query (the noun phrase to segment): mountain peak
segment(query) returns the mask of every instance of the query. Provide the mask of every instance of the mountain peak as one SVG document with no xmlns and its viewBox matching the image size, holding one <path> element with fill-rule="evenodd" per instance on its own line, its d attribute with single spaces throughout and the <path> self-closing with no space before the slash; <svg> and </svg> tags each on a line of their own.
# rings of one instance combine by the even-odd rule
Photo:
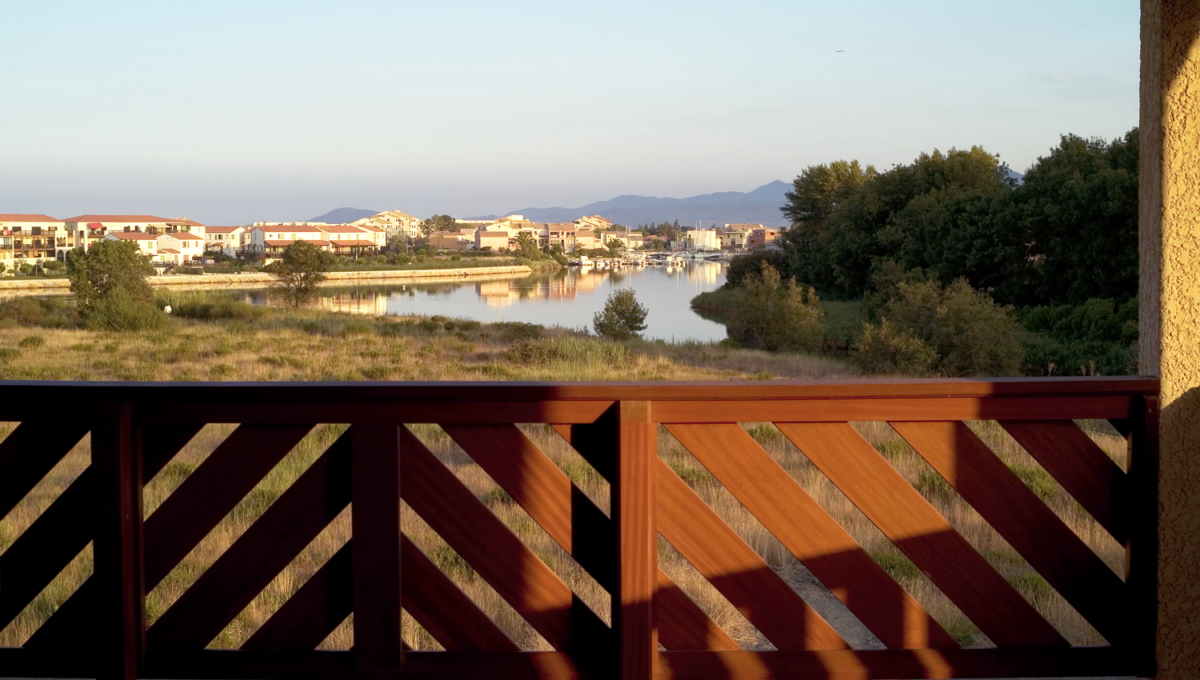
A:
<svg viewBox="0 0 1200 680">
<path fill-rule="evenodd" d="M 345 224 L 378 214 L 379 211 L 361 209 L 349 207 L 343 207 L 331 211 L 323 215 L 312 218 L 307 221 L 314 222 L 322 222 L 330 224 Z"/>
</svg>

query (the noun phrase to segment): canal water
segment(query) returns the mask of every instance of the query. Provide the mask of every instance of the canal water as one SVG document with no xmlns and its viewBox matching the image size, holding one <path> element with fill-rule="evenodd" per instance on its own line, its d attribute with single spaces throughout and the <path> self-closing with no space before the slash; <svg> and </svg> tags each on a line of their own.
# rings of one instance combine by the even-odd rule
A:
<svg viewBox="0 0 1200 680">
<path fill-rule="evenodd" d="M 718 262 L 690 261 L 678 267 L 659 266 L 609 270 L 572 267 L 550 274 L 536 274 L 521 278 L 441 283 L 418 283 L 344 287 L 321 287 L 317 305 L 333 310 L 378 315 L 438 315 L 489 322 L 522 322 L 591 330 L 593 316 L 602 309 L 610 292 L 624 288 L 633 289 L 640 303 L 649 310 L 644 338 L 679 342 L 688 340 L 718 341 L 728 337 L 722 324 L 702 318 L 691 309 L 690 300 L 700 293 L 716 289 L 725 283 L 724 265 Z M 268 304 L 269 292 L 265 290 L 241 291 L 247 301 L 256 304 Z"/>
</svg>

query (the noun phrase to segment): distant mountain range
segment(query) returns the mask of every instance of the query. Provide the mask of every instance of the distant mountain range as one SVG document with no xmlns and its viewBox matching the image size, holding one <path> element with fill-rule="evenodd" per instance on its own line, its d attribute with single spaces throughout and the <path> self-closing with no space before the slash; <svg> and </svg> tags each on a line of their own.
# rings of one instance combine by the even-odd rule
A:
<svg viewBox="0 0 1200 680">
<path fill-rule="evenodd" d="M 379 211 L 361 209 L 349 207 L 343 207 L 331 211 L 323 215 L 312 218 L 307 221 L 314 222 L 322 222 L 330 224 L 345 224 L 378 214 Z"/>
<path fill-rule="evenodd" d="M 631 226 L 677 220 L 683 225 L 695 225 L 701 221 L 705 223 L 759 223 L 768 226 L 788 226 L 779 209 L 785 202 L 784 194 L 791 189 L 791 184 L 777 180 L 748 192 L 722 192 L 699 195 L 680 199 L 674 198 L 625 195 L 575 208 L 552 207 L 548 208 L 525 208 L 498 215 L 479 216 L 470 219 L 491 219 L 512 214 L 520 214 L 530 221 L 541 222 L 567 222 L 586 215 L 599 215 L 615 223 Z"/>
<path fill-rule="evenodd" d="M 720 192 L 681 198 L 624 195 L 575 208 L 552 207 L 548 208 L 531 207 L 500 214 L 477 216 L 467 219 L 493 219 L 517 213 L 534 222 L 569 222 L 586 215 L 599 215 L 617 224 L 633 226 L 678 220 L 681 225 L 724 223 L 755 223 L 785 228 L 789 224 L 779 211 L 785 200 L 784 194 L 792 188 L 791 184 L 777 180 L 748 192 Z M 374 215 L 377 211 L 345 207 L 333 210 L 309 221 L 343 224 Z"/>
</svg>

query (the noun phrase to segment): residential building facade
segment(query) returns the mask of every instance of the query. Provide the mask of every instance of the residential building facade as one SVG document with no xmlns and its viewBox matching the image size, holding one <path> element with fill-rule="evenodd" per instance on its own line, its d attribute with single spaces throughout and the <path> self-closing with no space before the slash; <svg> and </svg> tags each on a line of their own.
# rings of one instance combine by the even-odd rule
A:
<svg viewBox="0 0 1200 680">
<path fill-rule="evenodd" d="M 0 214 L 0 262 L 7 269 L 14 269 L 22 264 L 38 264 L 45 260 L 54 258 L 57 240 L 65 237 L 65 226 L 63 221 L 41 214 Z"/>
</svg>

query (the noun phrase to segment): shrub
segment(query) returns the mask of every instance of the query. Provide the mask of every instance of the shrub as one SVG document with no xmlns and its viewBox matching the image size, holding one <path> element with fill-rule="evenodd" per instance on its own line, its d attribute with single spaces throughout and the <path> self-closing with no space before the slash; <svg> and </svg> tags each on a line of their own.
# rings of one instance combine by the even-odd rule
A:
<svg viewBox="0 0 1200 680">
<path fill-rule="evenodd" d="M 742 286 L 747 278 L 757 277 L 761 276 L 762 266 L 766 264 L 778 272 L 787 272 L 786 254 L 782 251 L 759 250 L 748 254 L 736 257 L 731 260 L 727 271 L 725 288 L 733 288 Z"/>
<path fill-rule="evenodd" d="M 921 341 L 935 352 L 936 358 L 929 369 L 940 374 L 952 376 L 1001 376 L 1018 374 L 1021 365 L 1023 332 L 1010 307 L 997 306 L 989 295 L 971 288 L 965 279 L 958 279 L 944 289 L 932 280 L 913 283 L 901 281 L 896 286 L 897 293 L 883 305 L 879 315 L 894 329 L 884 333 L 882 323 L 877 331 L 868 323 L 856 348 L 856 356 L 864 366 L 871 365 L 884 372 L 901 371 L 900 365 L 881 369 L 872 357 L 886 356 L 879 350 L 890 345 L 908 352 L 896 354 L 918 360 L 922 354 L 913 340 L 901 338 L 906 334 Z M 872 334 L 872 341 L 865 342 L 868 333 Z"/>
<path fill-rule="evenodd" d="M 909 376 L 920 376 L 928 373 L 937 359 L 937 353 L 920 338 L 908 331 L 897 330 L 886 318 L 879 326 L 864 323 L 864 331 L 852 348 L 858 365 L 866 372 L 886 374 L 892 373 Z"/>
<path fill-rule="evenodd" d="M 263 313 L 262 309 L 241 301 L 230 299 L 223 299 L 210 301 L 186 301 L 173 306 L 172 313 L 179 317 L 206 320 L 225 319 L 245 321 L 252 321 L 260 317 Z"/>
<path fill-rule="evenodd" d="M 631 289 L 621 289 L 610 294 L 602 311 L 595 314 L 593 318 L 593 326 L 598 335 L 617 340 L 627 340 L 637 337 L 646 329 L 645 319 L 649 311 L 637 301 L 635 292 Z"/>
<path fill-rule="evenodd" d="M 21 351 L 13 348 L 0 348 L 0 364 L 6 364 L 15 360 L 21 356 Z"/>
<path fill-rule="evenodd" d="M 18 269 L 22 274 L 26 275 L 30 275 L 34 272 L 34 268 L 31 264 L 24 263 L 19 265 Z"/>
<path fill-rule="evenodd" d="M 545 338 L 518 341 L 502 353 L 503 358 L 513 363 L 526 364 L 534 364 L 558 361 L 570 362 L 585 365 L 609 365 L 618 364 L 628 359 L 629 353 L 625 346 L 614 342 L 592 340 L 569 337 L 565 338 Z"/>
<path fill-rule="evenodd" d="M 89 306 L 85 319 L 86 327 L 93 330 L 124 331 L 139 331 L 165 328 L 169 322 L 168 316 L 151 302 L 135 298 L 130 292 L 123 288 L 117 288 L 107 295 L 92 302 Z"/>
<path fill-rule="evenodd" d="M 44 337 L 40 336 L 26 336 L 18 342 L 18 346 L 24 348 L 37 348 L 43 346 L 46 341 Z"/>
<path fill-rule="evenodd" d="M 742 280 L 744 292 L 739 305 L 733 310 L 728 327 L 729 335 L 746 347 L 774 351 L 815 349 L 821 344 L 823 336 L 820 320 L 822 316 L 815 290 L 799 286 L 791 279 L 782 284 L 779 272 L 764 260 L 758 275 L 748 276 Z"/>
<path fill-rule="evenodd" d="M 510 342 L 529 339 L 540 338 L 544 329 L 542 325 L 520 322 L 499 322 L 492 324 L 492 328 L 500 333 L 501 337 L 505 340 Z"/>
<path fill-rule="evenodd" d="M 21 326 L 30 327 L 61 328 L 73 325 L 76 320 L 77 310 L 69 305 L 66 301 L 53 299 L 38 299 L 22 297 L 6 300 L 0 303 L 0 319 L 12 321 Z"/>
</svg>

